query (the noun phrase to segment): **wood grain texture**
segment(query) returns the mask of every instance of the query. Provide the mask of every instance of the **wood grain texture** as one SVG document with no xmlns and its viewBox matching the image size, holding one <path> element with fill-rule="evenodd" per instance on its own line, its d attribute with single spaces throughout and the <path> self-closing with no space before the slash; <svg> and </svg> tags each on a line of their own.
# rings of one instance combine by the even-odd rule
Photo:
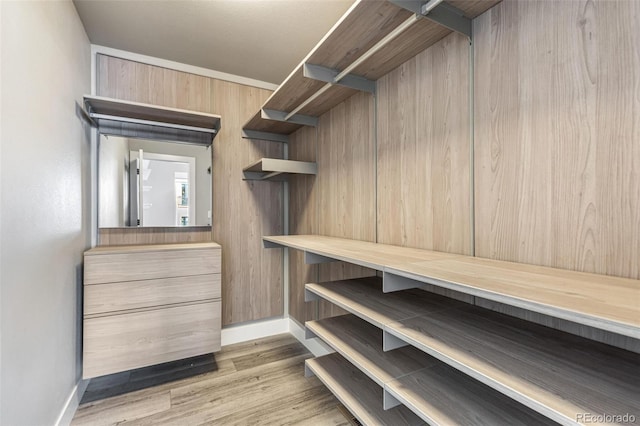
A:
<svg viewBox="0 0 640 426">
<path fill-rule="evenodd" d="M 408 19 L 415 20 L 410 27 L 390 40 L 369 58 L 355 68 L 352 73 L 375 81 L 451 33 L 451 30 L 428 19 L 412 19 L 412 13 L 389 2 L 388 1 L 357 1 L 290 74 L 266 102 L 263 107 L 290 112 L 300 105 L 320 89 L 324 87 L 323 83 L 303 77 L 303 64 L 308 63 L 342 71 Z M 299 112 L 315 116 L 326 113 L 356 92 L 352 90 L 332 85 L 326 92 Z M 244 127 L 250 129 L 289 134 L 298 129 L 300 125 L 290 125 L 261 119 L 259 115 L 255 115 Z M 499 0 L 489 1 L 457 1 L 456 6 L 469 17 L 474 17 L 496 4 Z"/>
<path fill-rule="evenodd" d="M 152 227 L 148 228 L 98 228 L 98 246 L 125 245 L 154 244 L 186 243 L 191 242 L 202 242 L 211 241 L 212 237 L 211 231 L 211 227 L 161 228 Z"/>
<path fill-rule="evenodd" d="M 510 304 L 518 307 L 633 337 L 640 338 L 640 281 L 636 280 L 516 263 L 469 257 L 462 257 L 449 260 L 438 260 L 408 264 L 388 269 L 389 272 L 428 281 L 436 280 L 442 286 L 506 304 Z"/>
<path fill-rule="evenodd" d="M 556 425 L 556 423 L 459 372 L 439 362 L 438 364 L 392 381 L 385 385 L 385 389 L 398 399 L 420 417 L 431 425 L 481 425 L 488 426 L 501 425 L 505 426 Z"/>
<path fill-rule="evenodd" d="M 380 387 L 392 380 L 418 371 L 434 365 L 439 362 L 415 348 L 408 346 L 387 352 L 383 352 L 382 330 L 351 314 L 347 314 L 317 321 L 308 321 L 305 326 L 324 341 L 349 362 L 355 366 Z"/>
<path fill-rule="evenodd" d="M 382 410 L 382 389 L 338 354 L 332 354 L 321 357 L 307 360 L 306 365 L 349 410 L 363 425 L 420 425 L 425 424 L 419 418 L 404 406 L 398 406 L 388 410 Z"/>
<path fill-rule="evenodd" d="M 471 254 L 470 162 L 469 73 L 469 44 L 466 37 L 456 34 L 451 34 L 382 78 L 377 82 L 378 96 L 377 121 L 378 140 L 377 149 L 377 224 L 378 242 L 383 243 L 465 254 Z"/>
<path fill-rule="evenodd" d="M 337 305 L 364 320 L 380 328 L 394 321 L 399 321 L 421 315 L 427 312 L 434 312 L 442 310 L 448 310 L 465 305 L 464 303 L 438 295 L 418 290 L 409 290 L 383 294 L 381 280 L 377 277 L 372 277 L 319 283 L 310 283 L 305 286 L 307 290 Z"/>
<path fill-rule="evenodd" d="M 95 403 L 90 410 L 84 407 L 77 412 L 73 419 L 72 424 L 75 426 L 80 426 L 85 425 L 89 426 L 118 424 L 127 421 L 134 421 L 169 409 L 171 405 L 171 399 L 169 391 L 165 391 L 151 395 L 137 395 L 126 399 L 120 398 L 117 402 L 103 403 Z"/>
<path fill-rule="evenodd" d="M 563 424 L 576 424 L 579 413 L 602 413 L 631 414 L 640 424 L 640 373 L 637 367 L 640 355 L 578 337 L 472 306 L 458 309 L 438 311 L 386 325 L 386 330 L 455 368 L 552 419 Z"/>
<path fill-rule="evenodd" d="M 242 167 L 262 157 L 282 158 L 282 145 L 261 141 L 246 141 L 241 138 L 241 126 L 256 112 L 269 95 L 270 91 L 106 56 L 98 55 L 98 95 L 170 107 L 219 114 L 222 118 L 222 127 L 213 144 L 212 210 L 213 222 L 212 238 L 224 246 L 225 252 L 222 268 L 223 320 L 225 325 L 281 315 L 283 311 L 282 254 L 275 251 L 263 250 L 260 239 L 262 235 L 282 233 L 282 185 L 266 182 L 248 183 L 242 181 Z"/>
<path fill-rule="evenodd" d="M 619 334 L 603 330 L 601 328 L 591 327 L 571 321 L 561 319 L 553 316 L 547 315 L 485 299 L 478 297 L 474 297 L 474 305 L 539 324 L 565 332 L 590 339 L 599 342 L 637 353 L 640 353 L 640 340 Z"/>
<path fill-rule="evenodd" d="M 94 318 L 84 320 L 83 357 L 83 378 L 90 378 L 141 367 L 217 351 L 220 347 L 221 314 L 219 301 L 189 305 L 165 308 L 143 312 L 131 313 Z"/>
<path fill-rule="evenodd" d="M 564 2 L 527 2 L 505 1 L 475 20 L 474 26 L 476 103 L 475 108 L 476 254 L 483 257 L 640 279 L 640 147 L 640 52 L 640 3 L 633 1 L 603 2 L 584 1 Z"/>
<path fill-rule="evenodd" d="M 120 311 L 199 301 L 210 299 L 221 299 L 220 273 L 185 277 L 168 278 L 93 285 L 84 287 L 84 317 L 95 315 L 104 314 Z"/>
<path fill-rule="evenodd" d="M 387 352 L 382 351 L 382 330 L 352 315 L 345 315 L 318 321 L 307 322 L 306 326 L 377 384 L 390 392 L 424 420 L 433 425 L 471 424 L 494 425 L 508 425 L 555 424 L 512 400 L 447 366 L 414 347 L 408 346 Z"/>
<path fill-rule="evenodd" d="M 376 241 L 375 198 L 376 194 L 375 179 L 375 148 L 374 97 L 365 93 L 358 93 L 320 117 L 318 127 L 318 150 L 317 154 L 318 174 L 317 186 L 318 234 L 369 241 Z M 374 275 L 373 271 L 357 266 L 338 263 L 330 263 L 318 266 L 319 280 L 346 279 Z M 345 313 L 321 302 L 319 309 L 319 318 Z"/>
<path fill-rule="evenodd" d="M 338 409 L 342 406 L 316 378 L 304 378 L 302 374 L 304 359 L 311 356 L 295 338 L 287 334 L 225 347 L 218 353 L 141 369 L 97 379 L 92 379 L 71 424 L 91 424 L 112 425 L 124 423 L 143 424 L 250 424 L 333 425 L 348 426 L 348 422 Z M 265 361 L 243 370 L 236 370 L 235 364 L 249 358 Z M 149 410 L 162 398 L 171 401 L 169 405 L 157 405 L 157 409 Z"/>
<path fill-rule="evenodd" d="M 276 243 L 285 246 L 335 259 L 357 265 L 371 271 L 371 275 L 376 275 L 371 269 L 382 271 L 385 267 L 437 260 L 452 259 L 466 259 L 467 257 L 454 254 L 372 242 L 364 240 L 334 237 L 323 235 L 289 235 L 285 236 L 264 236 L 263 240 Z"/>
<path fill-rule="evenodd" d="M 317 176 L 308 176 L 301 175 L 290 177 L 288 182 L 289 192 L 289 234 L 300 234 L 317 233 L 318 217 L 316 199 L 317 189 L 316 184 Z M 309 282 L 314 282 L 318 280 L 317 272 L 317 265 L 305 265 L 304 260 L 304 254 L 298 250 L 289 250 L 289 315 L 301 324 L 308 320 L 317 319 L 317 302 L 304 302 L 304 285 Z M 288 147 L 288 156 L 294 160 L 316 162 L 317 133 L 315 128 L 304 127 L 290 135 Z"/>
<path fill-rule="evenodd" d="M 185 249 L 179 246 L 175 248 L 150 252 L 146 251 L 139 251 L 139 247 L 150 247 L 148 246 L 124 246 L 115 252 L 109 247 L 109 252 L 101 254 L 91 254 L 99 252 L 100 248 L 90 250 L 85 253 L 84 285 L 165 278 L 221 273 L 221 257 L 219 248 Z"/>
<path fill-rule="evenodd" d="M 282 158 L 283 150 L 281 143 L 241 139 L 241 125 L 268 96 L 269 91 L 217 80 L 213 80 L 210 94 L 213 109 L 223 116 L 223 126 L 214 143 L 213 158 L 213 236 L 225 249 L 222 277 L 223 325 L 283 315 L 283 288 L 282 253 L 263 249 L 260 237 L 271 230 L 283 230 L 283 183 L 242 181 L 242 168 L 260 158 Z"/>
<path fill-rule="evenodd" d="M 217 129 L 220 124 L 220 115 L 192 111 L 174 108 L 162 107 L 145 103 L 127 101 L 106 97 L 84 95 L 83 99 L 93 113 L 120 116 L 124 116 L 132 118 L 177 124 L 181 125 L 212 129 Z"/>
<path fill-rule="evenodd" d="M 289 134 L 304 126 L 293 123 L 264 119 L 261 116 L 261 111 L 259 110 L 252 116 L 250 116 L 242 127 L 243 129 L 247 129 L 281 134 Z"/>
</svg>

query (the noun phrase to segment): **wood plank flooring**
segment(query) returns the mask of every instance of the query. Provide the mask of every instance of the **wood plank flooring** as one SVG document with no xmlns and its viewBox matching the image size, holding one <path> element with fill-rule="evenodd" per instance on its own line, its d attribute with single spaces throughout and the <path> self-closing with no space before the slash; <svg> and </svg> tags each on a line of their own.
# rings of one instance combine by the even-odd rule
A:
<svg viewBox="0 0 640 426">
<path fill-rule="evenodd" d="M 289 333 L 225 347 L 218 353 L 102 377 L 92 380 L 71 425 L 112 425 L 116 424 L 149 425 L 165 424 L 176 425 L 198 425 L 203 424 L 236 425 L 350 425 L 342 412 L 343 407 L 327 388 L 315 377 L 304 378 L 304 360 L 313 356 Z"/>
</svg>

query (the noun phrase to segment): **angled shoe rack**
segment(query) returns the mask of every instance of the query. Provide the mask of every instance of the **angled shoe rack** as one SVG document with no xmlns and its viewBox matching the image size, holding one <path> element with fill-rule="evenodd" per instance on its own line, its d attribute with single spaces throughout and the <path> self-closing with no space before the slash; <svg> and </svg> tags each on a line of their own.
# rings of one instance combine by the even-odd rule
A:
<svg viewBox="0 0 640 426">
<path fill-rule="evenodd" d="M 316 235 L 263 237 L 265 247 L 287 247 L 304 250 L 306 263 L 322 263 L 340 260 L 382 271 L 384 276 L 320 283 L 308 283 L 305 289 L 305 301 L 324 299 L 346 310 L 349 315 L 307 322 L 307 336 L 318 336 L 338 353 L 329 356 L 334 364 L 340 363 L 346 372 L 353 367 L 371 383 L 369 392 L 378 397 L 368 401 L 372 409 L 405 407 L 431 425 L 466 424 L 508 425 L 523 424 L 559 424 L 571 425 L 593 423 L 593 418 L 609 421 L 640 422 L 640 355 L 635 353 L 417 289 L 425 283 L 531 310 L 635 338 L 640 337 L 640 281 L 473 257 Z M 309 372 L 322 376 L 339 375 L 343 381 L 347 378 L 337 369 L 318 372 L 315 363 L 324 362 L 324 357 L 308 361 Z M 350 410 L 350 385 L 345 384 L 339 390 L 330 387 Z"/>
</svg>

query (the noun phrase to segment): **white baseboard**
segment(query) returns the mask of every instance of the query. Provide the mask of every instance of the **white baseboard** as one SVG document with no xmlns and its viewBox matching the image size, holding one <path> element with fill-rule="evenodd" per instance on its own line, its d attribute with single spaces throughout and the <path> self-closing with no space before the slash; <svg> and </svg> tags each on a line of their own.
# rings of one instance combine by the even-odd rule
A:
<svg viewBox="0 0 640 426">
<path fill-rule="evenodd" d="M 289 322 L 288 318 L 278 318 L 258 321 L 223 328 L 221 334 L 221 345 L 225 346 L 252 340 L 289 332 Z"/>
<path fill-rule="evenodd" d="M 73 388 L 71 393 L 65 402 L 64 406 L 55 423 L 56 426 L 69 426 L 79 406 L 81 400 L 86 390 L 90 380 L 81 380 Z"/>
<path fill-rule="evenodd" d="M 305 336 L 305 329 L 294 320 L 289 318 L 289 332 L 298 340 L 316 357 L 326 355 L 335 352 L 335 351 L 320 339 L 316 338 L 306 339 Z"/>
</svg>

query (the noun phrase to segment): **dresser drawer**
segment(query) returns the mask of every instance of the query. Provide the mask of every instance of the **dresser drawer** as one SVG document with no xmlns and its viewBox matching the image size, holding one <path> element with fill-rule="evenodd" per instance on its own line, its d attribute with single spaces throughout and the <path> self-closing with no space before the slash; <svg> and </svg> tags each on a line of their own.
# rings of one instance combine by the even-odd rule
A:
<svg viewBox="0 0 640 426">
<path fill-rule="evenodd" d="M 221 298 L 221 274 L 207 274 L 182 277 L 156 279 L 89 285 L 84 287 L 84 315 L 89 316 L 120 311 L 174 304 L 217 299 Z"/>
<path fill-rule="evenodd" d="M 220 249 L 212 248 L 201 248 L 197 249 L 189 249 L 163 250 L 142 252 L 90 254 L 85 254 L 85 262 L 84 285 L 176 277 L 199 275 L 221 273 L 221 260 Z"/>
<path fill-rule="evenodd" d="M 84 319 L 83 378 L 90 378 L 213 352 L 220 350 L 221 318 L 221 301 L 210 302 L 163 308 L 148 311 Z"/>
</svg>

